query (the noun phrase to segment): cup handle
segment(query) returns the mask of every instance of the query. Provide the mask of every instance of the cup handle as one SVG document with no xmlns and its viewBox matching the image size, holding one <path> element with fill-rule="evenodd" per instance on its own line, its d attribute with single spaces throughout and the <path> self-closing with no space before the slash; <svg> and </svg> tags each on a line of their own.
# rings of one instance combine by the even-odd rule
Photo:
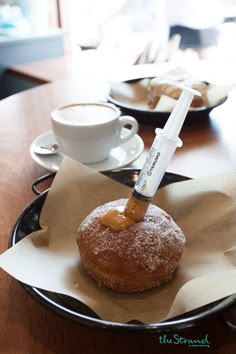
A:
<svg viewBox="0 0 236 354">
<path fill-rule="evenodd" d="M 119 116 L 120 126 L 120 130 L 118 139 L 116 145 L 117 146 L 127 141 L 138 132 L 139 125 L 136 119 L 130 116 L 121 116 L 120 118 Z M 126 126 L 131 126 L 131 127 L 125 136 L 122 136 L 122 128 Z"/>
</svg>

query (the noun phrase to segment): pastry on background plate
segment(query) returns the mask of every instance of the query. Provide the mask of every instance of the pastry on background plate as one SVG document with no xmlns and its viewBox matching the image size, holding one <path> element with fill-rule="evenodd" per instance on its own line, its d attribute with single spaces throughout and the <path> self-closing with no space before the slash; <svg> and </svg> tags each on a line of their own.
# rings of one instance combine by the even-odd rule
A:
<svg viewBox="0 0 236 354">
<path fill-rule="evenodd" d="M 208 86 L 205 82 L 197 80 L 191 77 L 189 77 L 182 79 L 171 77 L 165 76 L 161 76 L 150 79 L 148 87 L 148 104 L 150 109 L 154 109 L 159 102 L 161 97 L 164 95 L 176 100 L 179 98 L 182 92 L 182 88 L 179 87 L 179 84 L 189 87 L 198 91 L 201 93 L 201 96 L 194 96 L 193 101 L 192 99 L 191 107 L 196 108 L 203 107 L 207 107 L 209 103 L 208 101 L 207 94 Z"/>
</svg>

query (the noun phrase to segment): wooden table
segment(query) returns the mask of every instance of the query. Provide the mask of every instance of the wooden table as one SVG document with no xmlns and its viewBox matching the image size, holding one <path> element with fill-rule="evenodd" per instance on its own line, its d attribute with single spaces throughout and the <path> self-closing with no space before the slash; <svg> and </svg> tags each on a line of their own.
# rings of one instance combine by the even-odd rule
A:
<svg viewBox="0 0 236 354">
<path fill-rule="evenodd" d="M 182 148 L 178 149 L 174 159 L 171 163 L 169 168 L 174 172 L 186 175 L 192 177 L 200 177 L 208 174 L 225 172 L 236 168 L 236 154 L 234 133 L 235 121 L 235 106 L 236 88 L 230 95 L 225 104 L 215 109 L 211 112 L 209 121 L 205 119 L 189 124 L 185 124 L 180 136 L 184 144 Z M 111 63 L 111 58 L 104 60 L 104 56 L 100 53 L 94 50 L 82 51 L 76 56 L 66 56 L 23 64 L 16 65 L 9 68 L 9 72 L 14 76 L 39 84 L 43 84 L 59 80 L 65 80 L 69 78 L 78 79 L 82 77 L 90 77 L 93 87 L 96 86 L 96 77 L 100 77 L 101 82 L 105 76 L 110 80 L 151 75 L 162 70 L 172 69 L 176 67 L 176 63 L 160 63 L 156 65 L 143 65 L 130 67 L 120 61 Z M 213 81 L 217 80 L 224 83 L 229 82 L 236 82 L 236 76 L 234 73 L 234 62 L 230 59 L 227 63 L 219 61 L 212 62 L 204 61 L 188 66 L 188 70 Z M 140 130 L 140 134 L 144 140 L 146 148 L 149 148 L 154 138 L 154 127 L 142 125 Z M 64 89 L 64 98 L 59 100 L 60 104 L 64 102 L 76 101 L 81 94 L 81 90 L 78 94 L 69 92 L 67 96 Z M 139 167 L 143 164 L 144 154 L 135 165 Z"/>
<path fill-rule="evenodd" d="M 17 281 L 0 269 L 0 352 L 8 354 L 19 353 L 25 354 L 70 353 L 100 353 L 104 354 L 113 353 L 169 353 L 192 352 L 191 348 L 165 344 L 160 344 L 159 334 L 143 334 L 112 332 L 85 327 L 59 316 L 43 307 L 32 299 L 23 289 Z M 1 173 L 0 194 L 0 230 L 1 238 L 0 249 L 1 253 L 7 249 L 10 231 L 18 216 L 26 205 L 35 197 L 31 190 L 32 183 L 47 171 L 33 162 L 29 154 L 29 148 L 33 139 L 50 128 L 49 114 L 52 109 L 61 105 L 68 104 L 81 100 L 85 100 L 88 95 L 90 99 L 101 96 L 100 87 L 96 88 L 90 81 L 77 80 L 77 81 L 68 80 L 42 85 L 31 90 L 20 93 L 0 101 L 0 169 Z M 169 171 L 195 177 L 228 171 L 236 168 L 236 158 L 235 139 L 233 130 L 235 117 L 235 93 L 223 106 L 218 108 L 213 112 L 209 121 L 203 121 L 196 125 L 190 125 L 185 127 L 180 135 L 184 142 L 184 147 L 178 150 L 174 159 L 170 166 Z M 236 350 L 236 335 L 225 328 L 221 321 L 217 317 L 203 321 L 192 328 L 181 331 L 180 336 L 187 338 L 202 338 L 207 334 L 211 344 L 210 349 L 202 348 L 203 351 L 222 354 L 233 354 Z M 145 144 L 145 148 L 149 148 L 154 138 L 154 126 L 140 125 L 139 133 Z M 132 165 L 136 167 L 141 167 L 144 159 L 145 153 Z M 234 313 L 234 322 L 236 317 Z"/>
</svg>

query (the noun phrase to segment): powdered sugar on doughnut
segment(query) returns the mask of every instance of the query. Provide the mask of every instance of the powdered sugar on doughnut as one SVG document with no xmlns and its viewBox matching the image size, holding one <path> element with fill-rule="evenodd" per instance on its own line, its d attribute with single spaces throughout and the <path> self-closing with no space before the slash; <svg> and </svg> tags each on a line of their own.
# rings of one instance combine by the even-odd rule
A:
<svg viewBox="0 0 236 354">
<path fill-rule="evenodd" d="M 173 264 L 179 260 L 184 248 L 185 238 L 183 233 L 173 220 L 167 213 L 156 206 L 150 205 L 143 221 L 135 224 L 126 230 L 118 231 L 114 231 L 101 225 L 100 220 L 101 216 L 110 209 L 120 206 L 125 205 L 127 201 L 126 199 L 120 199 L 108 203 L 95 209 L 83 222 L 79 228 L 78 233 L 82 239 L 80 243 L 85 244 L 89 247 L 91 252 L 98 260 L 98 262 L 102 262 L 106 268 L 113 256 L 122 260 L 122 268 L 127 272 L 138 271 L 155 272 L 158 268 L 165 269 L 166 272 L 173 271 Z"/>
</svg>

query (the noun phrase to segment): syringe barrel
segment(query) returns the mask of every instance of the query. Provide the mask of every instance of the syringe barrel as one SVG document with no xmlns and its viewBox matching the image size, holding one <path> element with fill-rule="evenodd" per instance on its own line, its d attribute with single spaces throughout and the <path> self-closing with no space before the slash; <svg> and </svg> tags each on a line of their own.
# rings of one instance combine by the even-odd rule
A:
<svg viewBox="0 0 236 354">
<path fill-rule="evenodd" d="M 176 140 L 167 139 L 166 137 L 162 135 L 162 129 L 156 129 L 156 137 L 154 141 L 144 164 L 144 166 L 140 173 L 139 177 L 134 187 L 134 194 L 139 195 L 144 199 L 149 200 L 154 196 L 160 184 L 164 174 L 173 155 L 175 151 L 178 146 L 182 146 L 182 142 L 179 138 Z"/>
</svg>

